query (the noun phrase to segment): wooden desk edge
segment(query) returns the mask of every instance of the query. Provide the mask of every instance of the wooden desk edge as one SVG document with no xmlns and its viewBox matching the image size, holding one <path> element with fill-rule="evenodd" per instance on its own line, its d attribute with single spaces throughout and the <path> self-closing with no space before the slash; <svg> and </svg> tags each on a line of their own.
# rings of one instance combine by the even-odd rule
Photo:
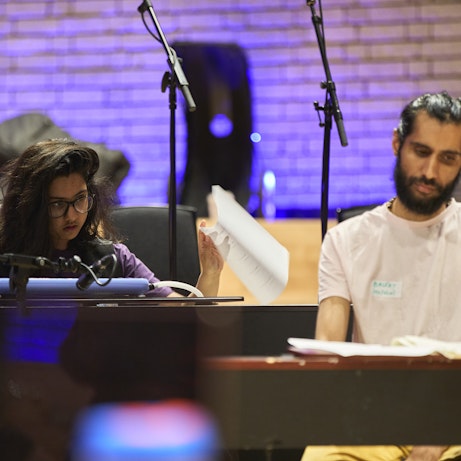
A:
<svg viewBox="0 0 461 461">
<path fill-rule="evenodd" d="M 362 356 L 344 357 L 332 354 L 313 354 L 315 355 L 297 356 L 242 356 L 216 357 L 204 359 L 201 364 L 205 371 L 254 371 L 299 370 L 305 371 L 314 370 L 401 370 L 446 370 L 461 369 L 461 359 L 449 359 L 441 355 L 436 354 L 428 356 L 418 357 L 372 356 Z"/>
</svg>

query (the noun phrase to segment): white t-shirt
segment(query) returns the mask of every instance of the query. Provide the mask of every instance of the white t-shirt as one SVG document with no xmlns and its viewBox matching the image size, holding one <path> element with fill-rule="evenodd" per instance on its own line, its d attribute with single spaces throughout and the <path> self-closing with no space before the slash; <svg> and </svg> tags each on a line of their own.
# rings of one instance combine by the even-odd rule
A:
<svg viewBox="0 0 461 461">
<path fill-rule="evenodd" d="M 445 210 L 435 218 L 422 222 L 407 221 L 392 214 L 385 204 L 361 215 L 344 221 L 327 232 L 323 243 L 319 266 L 319 301 L 331 296 L 340 296 L 352 302 L 354 313 L 354 340 L 367 343 L 389 344 L 394 337 L 406 335 L 415 335 L 448 341 L 461 341 L 461 204 L 453 199 Z"/>
</svg>

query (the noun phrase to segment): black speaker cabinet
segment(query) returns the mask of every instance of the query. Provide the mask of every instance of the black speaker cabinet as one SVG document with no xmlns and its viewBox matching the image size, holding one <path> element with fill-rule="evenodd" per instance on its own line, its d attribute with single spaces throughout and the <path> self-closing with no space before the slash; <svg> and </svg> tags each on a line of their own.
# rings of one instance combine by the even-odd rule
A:
<svg viewBox="0 0 461 461">
<path fill-rule="evenodd" d="M 211 186 L 216 184 L 233 193 L 236 199 L 242 206 L 246 207 L 250 193 L 250 180 L 252 164 L 253 146 L 250 136 L 252 132 L 252 114 L 250 85 L 247 60 L 243 51 L 237 44 L 221 44 L 176 42 L 172 45 L 181 61 L 188 83 L 197 108 L 193 113 L 186 110 L 187 134 L 187 161 L 183 180 L 180 185 L 178 196 L 179 203 L 197 208 L 199 216 L 208 216 L 207 196 L 211 191 Z"/>
</svg>

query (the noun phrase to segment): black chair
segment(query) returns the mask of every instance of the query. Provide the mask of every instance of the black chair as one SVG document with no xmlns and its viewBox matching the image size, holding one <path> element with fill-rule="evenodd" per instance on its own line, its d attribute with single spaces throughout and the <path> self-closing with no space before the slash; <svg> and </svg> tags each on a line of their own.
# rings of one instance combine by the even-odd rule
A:
<svg viewBox="0 0 461 461">
<path fill-rule="evenodd" d="M 112 218 L 116 228 L 124 239 L 123 241 L 154 273 L 161 280 L 170 280 L 169 221 L 169 206 L 120 206 L 113 209 Z M 176 280 L 195 286 L 200 272 L 200 266 L 198 250 L 196 219 L 196 208 L 178 205 L 176 211 L 176 267 L 177 271 Z"/>
<path fill-rule="evenodd" d="M 336 210 L 337 222 L 341 222 L 352 217 L 359 215 L 376 207 L 379 204 L 371 204 L 367 205 L 362 205 L 354 206 L 346 208 L 337 208 Z"/>
</svg>

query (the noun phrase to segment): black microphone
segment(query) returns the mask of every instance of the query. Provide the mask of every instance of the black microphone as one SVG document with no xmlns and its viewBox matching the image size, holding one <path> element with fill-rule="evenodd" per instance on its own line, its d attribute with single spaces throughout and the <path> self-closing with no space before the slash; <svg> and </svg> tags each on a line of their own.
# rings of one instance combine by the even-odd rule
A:
<svg viewBox="0 0 461 461">
<path fill-rule="evenodd" d="M 137 8 L 138 12 L 142 14 L 143 13 L 151 7 L 152 5 L 151 3 L 147 1 L 143 1 L 141 5 Z"/>
<path fill-rule="evenodd" d="M 103 272 L 110 264 L 114 264 L 114 260 L 113 255 L 107 255 L 102 258 L 98 260 L 86 269 L 86 272 L 80 275 L 76 284 L 77 288 L 81 290 L 86 290 Z"/>
</svg>

